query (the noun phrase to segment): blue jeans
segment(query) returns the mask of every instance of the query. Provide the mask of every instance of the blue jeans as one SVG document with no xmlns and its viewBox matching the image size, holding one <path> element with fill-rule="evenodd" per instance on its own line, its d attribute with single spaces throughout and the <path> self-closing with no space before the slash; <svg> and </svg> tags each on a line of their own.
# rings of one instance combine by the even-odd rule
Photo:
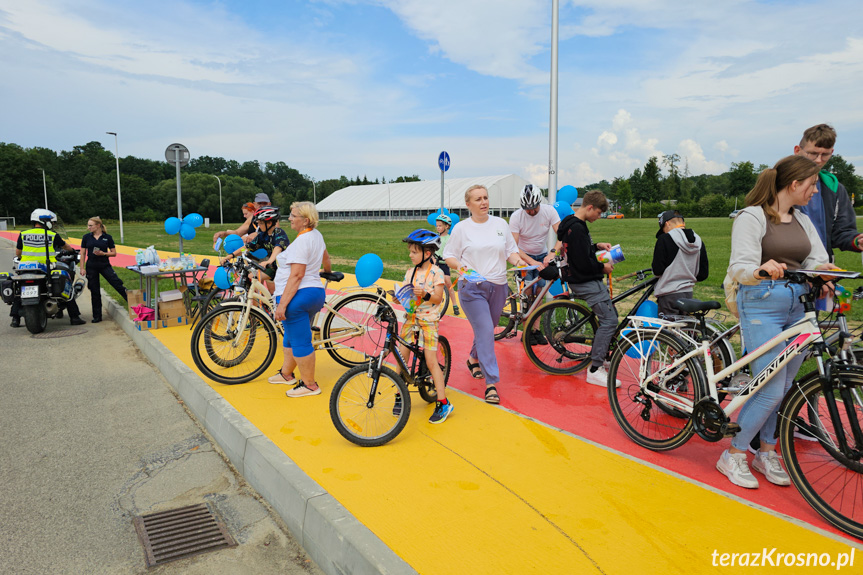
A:
<svg viewBox="0 0 863 575">
<path fill-rule="evenodd" d="M 798 298 L 808 290 L 807 285 L 791 284 L 782 280 L 777 281 L 767 280 L 755 285 L 740 285 L 737 298 L 742 333 L 746 348 L 750 353 L 803 318 L 805 314 L 803 305 Z M 783 397 L 790 387 L 804 359 L 804 354 L 799 354 L 757 391 L 742 407 L 736 419 L 742 430 L 730 442 L 735 449 L 746 450 L 750 442 L 756 435 L 766 444 L 775 445 L 777 440 L 774 436 L 778 415 L 777 411 Z M 753 376 L 758 375 L 789 343 L 784 341 L 750 364 Z"/>
<path fill-rule="evenodd" d="M 286 319 L 282 321 L 284 332 L 283 347 L 292 349 L 293 356 L 302 358 L 312 354 L 314 350 L 312 342 L 311 324 L 315 316 L 322 309 L 326 295 L 324 288 L 309 287 L 298 290 L 288 304 L 285 315 Z M 275 300 L 277 304 L 280 302 L 281 296 L 276 296 Z"/>
<path fill-rule="evenodd" d="M 539 270 L 530 270 L 525 273 L 525 283 L 529 282 L 535 278 L 539 277 Z M 540 279 L 537 283 L 532 286 L 534 295 L 536 294 L 546 285 L 546 280 Z M 542 252 L 544 253 L 533 255 L 535 254 L 527 254 L 528 256 L 536 261 L 541 263 L 548 254 L 548 252 Z"/>
</svg>

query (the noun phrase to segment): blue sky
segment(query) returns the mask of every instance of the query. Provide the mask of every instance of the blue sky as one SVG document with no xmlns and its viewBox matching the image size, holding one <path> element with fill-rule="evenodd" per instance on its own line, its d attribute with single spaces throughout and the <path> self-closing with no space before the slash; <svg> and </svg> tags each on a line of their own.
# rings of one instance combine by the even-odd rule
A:
<svg viewBox="0 0 863 575">
<path fill-rule="evenodd" d="M 418 174 L 425 179 L 438 179 L 437 155 L 446 149 L 453 160 L 449 178 L 514 173 L 543 186 L 547 186 L 551 1 L 547 0 L 318 0 L 314 1 L 100 0 L 0 0 L 0 141 L 62 150 L 97 139 L 112 150 L 115 142 L 105 131 L 119 132 L 120 154 L 160 159 L 169 143 L 182 142 L 194 156 L 209 155 L 238 160 L 281 161 L 316 179 L 362 175 L 373 178 Z M 679 153 L 693 174 L 720 173 L 737 161 L 771 164 L 791 152 L 804 128 L 823 121 L 834 125 L 839 134 L 836 151 L 858 166 L 863 162 L 863 7 L 858 0 L 794 1 L 560 0 L 558 185 L 580 185 L 629 174 L 653 155 Z"/>
</svg>

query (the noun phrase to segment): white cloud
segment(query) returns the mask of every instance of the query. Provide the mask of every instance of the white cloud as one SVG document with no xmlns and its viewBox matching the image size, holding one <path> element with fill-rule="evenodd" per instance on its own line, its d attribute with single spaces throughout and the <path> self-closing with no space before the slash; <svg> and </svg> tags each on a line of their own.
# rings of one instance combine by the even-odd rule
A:
<svg viewBox="0 0 863 575">
<path fill-rule="evenodd" d="M 618 142 L 618 138 L 616 134 L 612 132 L 607 131 L 603 131 L 600 135 L 597 140 L 597 146 L 602 149 L 608 149 L 614 146 Z"/>
<path fill-rule="evenodd" d="M 682 164 L 687 164 L 691 174 L 720 174 L 727 171 L 727 167 L 719 162 L 708 160 L 705 155 L 700 145 L 692 139 L 687 139 L 680 142 L 678 146 L 677 153 L 680 155 Z"/>
</svg>

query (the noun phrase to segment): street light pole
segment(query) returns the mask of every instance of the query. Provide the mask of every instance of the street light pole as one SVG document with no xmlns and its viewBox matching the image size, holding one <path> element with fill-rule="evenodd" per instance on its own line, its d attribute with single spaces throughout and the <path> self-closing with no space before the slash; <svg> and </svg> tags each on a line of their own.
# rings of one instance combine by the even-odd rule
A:
<svg viewBox="0 0 863 575">
<path fill-rule="evenodd" d="M 312 178 L 311 180 L 313 184 L 313 201 L 316 206 L 316 189 L 315 180 Z"/>
<path fill-rule="evenodd" d="M 45 203 L 45 209 L 48 210 L 47 191 L 45 173 L 44 169 L 40 168 L 38 168 L 42 171 L 43 179 L 43 188 Z"/>
<path fill-rule="evenodd" d="M 120 236 L 121 244 L 124 244 L 124 233 L 123 220 L 121 196 L 121 189 L 119 165 L 118 134 L 114 132 L 106 132 L 106 134 L 113 135 L 115 136 L 115 155 L 117 179 L 118 201 L 119 220 L 120 228 Z"/>
<path fill-rule="evenodd" d="M 220 209 L 220 225 L 223 225 L 223 220 L 222 199 L 222 193 L 221 182 L 218 176 L 214 175 L 213 177 L 215 177 L 219 183 L 219 187 Z"/>
</svg>

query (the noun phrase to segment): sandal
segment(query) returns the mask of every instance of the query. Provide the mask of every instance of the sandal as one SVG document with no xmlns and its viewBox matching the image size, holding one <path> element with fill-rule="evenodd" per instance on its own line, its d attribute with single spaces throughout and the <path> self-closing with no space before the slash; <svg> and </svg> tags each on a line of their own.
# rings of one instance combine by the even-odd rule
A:
<svg viewBox="0 0 863 575">
<path fill-rule="evenodd" d="M 471 374 L 474 379 L 484 379 L 484 376 L 481 371 L 479 363 L 471 363 L 469 358 L 467 361 L 467 366 Z"/>
<path fill-rule="evenodd" d="M 500 404 L 500 398 L 494 385 L 490 385 L 486 387 L 485 396 L 485 401 L 490 404 Z"/>
</svg>

